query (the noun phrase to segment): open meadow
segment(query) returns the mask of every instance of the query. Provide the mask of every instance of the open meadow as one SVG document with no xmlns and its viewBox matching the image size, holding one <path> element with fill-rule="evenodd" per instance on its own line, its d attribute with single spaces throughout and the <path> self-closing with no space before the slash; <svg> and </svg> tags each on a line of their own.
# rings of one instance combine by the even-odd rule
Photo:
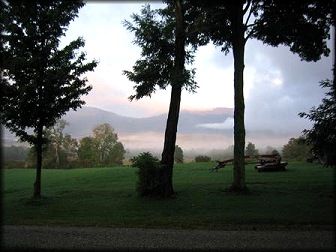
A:
<svg viewBox="0 0 336 252">
<path fill-rule="evenodd" d="M 177 197 L 167 200 L 138 197 L 135 188 L 137 178 L 136 169 L 128 166 L 108 168 L 95 168 L 60 170 L 42 170 L 42 194 L 45 198 L 37 203 L 30 200 L 33 192 L 33 183 L 35 179 L 35 169 L 7 169 L 2 171 L 3 181 L 2 216 L 4 225 L 42 225 L 75 226 L 130 227 L 147 227 L 199 229 L 334 229 L 334 202 L 335 198 L 334 187 L 334 168 L 324 168 L 320 165 L 307 163 L 289 163 L 287 172 L 270 172 L 258 173 L 252 164 L 246 165 L 246 178 L 249 194 L 236 194 L 222 191 L 232 183 L 232 164 L 216 172 L 211 172 L 207 169 L 214 167 L 214 163 L 208 163 L 198 163 L 176 164 L 174 170 L 174 188 L 177 193 Z"/>
</svg>

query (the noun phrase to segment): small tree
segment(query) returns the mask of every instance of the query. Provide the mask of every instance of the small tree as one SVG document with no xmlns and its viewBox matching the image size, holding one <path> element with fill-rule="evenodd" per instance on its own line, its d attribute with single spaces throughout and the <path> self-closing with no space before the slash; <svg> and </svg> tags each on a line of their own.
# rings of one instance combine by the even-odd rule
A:
<svg viewBox="0 0 336 252">
<path fill-rule="evenodd" d="M 97 166 L 121 165 L 124 158 L 126 152 L 122 143 L 118 141 L 118 136 L 111 125 L 106 123 L 95 126 L 93 129 L 93 137 L 85 137 L 81 139 L 78 151 L 78 155 L 80 160 L 90 164 L 90 165 Z"/>
<path fill-rule="evenodd" d="M 183 151 L 182 148 L 177 145 L 175 147 L 174 158 L 175 162 L 179 163 L 183 163 L 184 161 Z"/>
<path fill-rule="evenodd" d="M 64 120 L 60 119 L 62 120 L 58 120 L 54 126 L 49 129 L 50 131 L 50 141 L 51 141 L 55 151 L 56 163 L 55 163 L 57 168 L 61 167 L 60 166 L 60 156 L 61 150 L 63 146 L 65 137 L 64 132 L 63 132 L 65 128 L 69 123 Z"/>
<path fill-rule="evenodd" d="M 251 156 L 255 156 L 260 154 L 259 153 L 258 149 L 256 149 L 255 145 L 252 143 L 250 141 L 246 147 L 245 151 L 245 155 Z"/>
<path fill-rule="evenodd" d="M 42 146 L 46 143 L 45 129 L 54 125 L 57 120 L 69 110 L 81 107 L 85 102 L 79 98 L 91 91 L 91 86 L 86 85 L 87 79 L 82 75 L 98 66 L 96 61 L 85 63 L 85 53 L 78 50 L 85 45 L 83 39 L 79 38 L 73 41 L 62 49 L 59 49 L 60 37 L 65 35 L 68 25 L 77 15 L 78 11 L 84 4 L 82 0 L 66 1 L 22 1 L 6 0 L 4 13 L 1 18 L 4 23 L 4 47 L 3 76 L 5 80 L 1 84 L 4 91 L 4 108 L 0 119 L 10 131 L 14 133 L 22 140 L 34 145 L 36 150 L 37 170 L 33 196 L 37 198 L 41 197 Z M 28 129 L 32 129 L 33 133 L 29 133 Z"/>
<path fill-rule="evenodd" d="M 106 123 L 95 126 L 93 129 L 93 137 L 95 141 L 99 156 L 99 161 L 101 165 L 111 165 L 120 164 L 124 157 L 125 151 L 123 146 L 121 142 L 118 142 L 118 136 L 111 125 Z"/>
</svg>

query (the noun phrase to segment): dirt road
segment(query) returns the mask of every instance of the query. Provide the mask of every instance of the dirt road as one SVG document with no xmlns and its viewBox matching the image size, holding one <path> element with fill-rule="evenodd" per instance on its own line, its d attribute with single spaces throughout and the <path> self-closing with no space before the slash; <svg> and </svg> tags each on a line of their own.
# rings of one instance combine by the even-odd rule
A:
<svg viewBox="0 0 336 252">
<path fill-rule="evenodd" d="M 176 230 L 154 229 L 128 228 L 105 228 L 83 227 L 59 227 L 37 226 L 3 226 L 1 241 L 2 249 L 9 250 L 20 250 L 24 249 L 31 250 L 75 250 L 79 251 L 88 250 L 110 250 L 203 250 L 242 250 L 246 251 L 257 250 L 312 250 L 317 251 L 326 250 L 330 251 L 335 249 L 335 233 L 331 231 L 299 231 L 295 230 L 291 231 L 255 231 L 251 230 L 229 231 L 205 230 Z"/>
</svg>

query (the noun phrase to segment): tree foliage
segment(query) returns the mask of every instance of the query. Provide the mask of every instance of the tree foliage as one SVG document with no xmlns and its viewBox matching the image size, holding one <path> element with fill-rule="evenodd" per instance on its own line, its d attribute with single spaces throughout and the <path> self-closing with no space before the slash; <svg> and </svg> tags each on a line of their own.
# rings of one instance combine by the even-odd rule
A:
<svg viewBox="0 0 336 252">
<path fill-rule="evenodd" d="M 42 168 L 59 169 L 72 168 L 76 166 L 75 162 L 78 156 L 78 143 L 77 139 L 73 138 L 68 134 L 64 132 L 66 126 L 69 125 L 65 120 L 61 119 L 56 122 L 55 125 L 45 130 L 46 143 L 44 145 L 43 149 Z M 26 161 L 26 167 L 32 168 L 36 166 L 36 147 L 34 146 L 30 149 L 28 157 Z"/>
<path fill-rule="evenodd" d="M 245 151 L 245 155 L 251 156 L 255 156 L 260 154 L 259 153 L 258 149 L 256 149 L 255 144 L 254 144 L 250 142 L 249 142 L 246 147 Z"/>
<path fill-rule="evenodd" d="M 4 46 L 3 76 L 5 80 L 1 84 L 4 91 L 3 108 L 1 119 L 9 130 L 17 135 L 20 139 L 36 146 L 37 160 L 37 172 L 34 187 L 34 197 L 41 197 L 41 191 L 42 144 L 46 144 L 45 129 L 54 125 L 59 118 L 71 109 L 75 110 L 86 102 L 79 98 L 91 91 L 91 86 L 86 86 L 87 80 L 83 75 L 87 72 L 93 70 L 97 65 L 96 61 L 86 62 L 85 53 L 80 51 L 84 44 L 84 39 L 78 38 L 63 48 L 59 49 L 60 37 L 64 36 L 68 25 L 77 15 L 78 11 L 84 4 L 81 0 L 69 1 L 23 1 L 7 0 L 5 6 L 5 11 L 2 17 L 4 24 L 4 30 L 3 34 Z M 29 133 L 28 129 L 32 129 L 33 133 Z"/>
<path fill-rule="evenodd" d="M 108 166 L 121 165 L 124 158 L 126 152 L 122 143 L 118 141 L 118 136 L 111 125 L 106 123 L 95 126 L 92 131 L 94 136 L 85 137 L 80 140 L 78 152 L 79 159 L 93 166 Z"/>
<path fill-rule="evenodd" d="M 182 148 L 180 146 L 176 145 L 175 147 L 174 158 L 175 162 L 179 163 L 183 163 L 184 161 L 184 157 Z"/>
<path fill-rule="evenodd" d="M 174 12 L 174 8 L 170 5 L 163 9 L 152 9 L 148 3 L 141 10 L 141 14 L 132 14 L 131 18 L 133 22 L 125 20 L 123 24 L 128 30 L 136 35 L 132 43 L 141 47 L 141 58 L 135 62 L 132 71 L 124 70 L 123 73 L 130 80 L 136 83 L 134 87 L 136 92 L 128 98 L 131 100 L 137 100 L 146 96 L 150 96 L 158 89 L 165 89 L 170 85 L 174 84 L 177 77 L 175 69 L 175 47 L 176 33 L 175 28 L 176 18 Z M 179 83 L 187 90 L 193 92 L 196 90 L 197 86 L 194 79 L 195 69 L 191 69 L 183 68 L 183 78 L 179 77 Z M 186 65 L 193 64 L 195 48 L 191 48 L 185 52 Z"/>
<path fill-rule="evenodd" d="M 306 138 L 307 142 L 312 146 L 312 150 L 314 154 L 324 161 L 326 165 L 336 165 L 336 97 L 334 96 L 335 90 L 332 81 L 327 79 L 321 82 L 320 86 L 329 90 L 325 93 L 326 97 L 322 99 L 322 103 L 317 107 L 312 107 L 308 113 L 304 112 L 299 113 L 300 117 L 306 118 L 313 122 L 313 126 L 312 129 L 305 129 L 303 132 Z"/>
<path fill-rule="evenodd" d="M 290 161 L 306 161 L 309 156 L 310 158 L 311 154 L 310 148 L 305 142 L 305 138 L 302 136 L 298 138 L 291 138 L 287 144 L 283 146 L 282 151 L 283 158 Z"/>
<path fill-rule="evenodd" d="M 136 189 L 140 197 L 153 197 L 162 196 L 163 183 L 162 182 L 163 176 L 163 172 L 162 167 L 158 158 L 154 157 L 150 152 L 144 152 L 131 159 L 132 167 L 138 168 L 137 172 L 138 178 Z"/>
</svg>

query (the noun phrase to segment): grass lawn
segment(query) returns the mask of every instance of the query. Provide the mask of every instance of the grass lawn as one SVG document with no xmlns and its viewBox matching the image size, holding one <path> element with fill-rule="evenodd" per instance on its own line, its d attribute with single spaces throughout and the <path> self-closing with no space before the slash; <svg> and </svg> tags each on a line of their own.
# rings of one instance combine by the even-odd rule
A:
<svg viewBox="0 0 336 252">
<path fill-rule="evenodd" d="M 166 200 L 149 198 L 139 198 L 134 190 L 137 179 L 135 168 L 127 167 L 75 169 L 69 170 L 42 170 L 42 193 L 46 198 L 38 202 L 33 203 L 29 200 L 33 192 L 33 183 L 35 179 L 35 169 L 10 169 L 2 171 L 3 181 L 3 196 L 2 200 L 3 224 L 82 226 L 127 227 L 150 227 L 200 229 L 248 229 L 252 228 L 263 229 L 289 229 L 293 228 L 306 229 L 313 229 L 317 228 L 328 229 L 334 228 L 334 168 L 324 168 L 318 164 L 300 163 L 289 163 L 287 172 L 269 172 L 259 173 L 255 170 L 253 165 L 246 165 L 246 180 L 250 193 L 242 195 L 222 191 L 232 183 L 232 166 L 228 166 L 218 172 L 209 172 L 208 168 L 213 168 L 214 163 L 190 163 L 186 164 L 177 164 L 174 169 L 174 189 L 178 194 L 176 198 Z"/>
</svg>

